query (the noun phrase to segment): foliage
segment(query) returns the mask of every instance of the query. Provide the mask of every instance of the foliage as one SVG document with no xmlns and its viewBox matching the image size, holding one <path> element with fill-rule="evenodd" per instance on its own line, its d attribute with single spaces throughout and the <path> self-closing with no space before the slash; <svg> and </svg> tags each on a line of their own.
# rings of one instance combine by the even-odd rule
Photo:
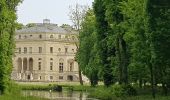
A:
<svg viewBox="0 0 170 100">
<path fill-rule="evenodd" d="M 10 76 L 12 69 L 12 58 L 14 43 L 14 34 L 16 26 L 15 22 L 16 20 L 16 7 L 20 1 L 21 0 L 1 0 L 0 3 L 0 92 L 3 93 L 7 93 L 9 88 Z"/>
</svg>

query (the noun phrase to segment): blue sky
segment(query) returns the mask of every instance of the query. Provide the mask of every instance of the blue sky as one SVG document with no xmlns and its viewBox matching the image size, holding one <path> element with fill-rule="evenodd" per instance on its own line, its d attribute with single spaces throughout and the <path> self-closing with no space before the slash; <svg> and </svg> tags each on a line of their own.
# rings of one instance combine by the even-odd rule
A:
<svg viewBox="0 0 170 100">
<path fill-rule="evenodd" d="M 50 19 L 51 21 L 51 23 L 55 23 L 60 25 L 63 24 L 72 24 L 70 20 L 69 19 L 68 15 L 69 11 L 69 6 L 71 5 L 75 5 L 77 3 L 83 5 L 89 5 L 91 8 L 93 0 L 24 0 L 18 7 L 17 11 L 18 17 L 18 22 L 21 23 L 25 24 L 32 23 L 42 23 L 42 20 L 46 18 Z"/>
</svg>

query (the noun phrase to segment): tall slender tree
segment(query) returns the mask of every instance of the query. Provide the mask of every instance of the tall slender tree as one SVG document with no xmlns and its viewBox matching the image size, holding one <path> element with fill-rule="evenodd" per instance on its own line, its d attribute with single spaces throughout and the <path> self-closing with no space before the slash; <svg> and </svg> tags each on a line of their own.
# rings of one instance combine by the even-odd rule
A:
<svg viewBox="0 0 170 100">
<path fill-rule="evenodd" d="M 7 92 L 9 88 L 10 76 L 12 69 L 12 59 L 14 44 L 14 36 L 16 25 L 16 8 L 20 0 L 1 0 L 0 3 L 0 91 L 1 93 L 5 93 Z"/>
<path fill-rule="evenodd" d="M 103 72 L 103 76 L 104 84 L 107 86 L 111 85 L 114 81 L 112 80 L 114 80 L 113 75 L 113 69 L 111 65 L 111 61 L 109 59 L 108 55 L 110 54 L 109 51 L 107 44 L 108 37 L 109 27 L 108 22 L 106 20 L 106 15 L 105 17 L 106 10 L 106 6 L 104 5 L 104 1 L 106 0 L 95 0 L 94 3 L 93 8 L 94 6 L 94 11 L 96 18 L 96 25 L 97 37 L 97 41 L 98 51 L 99 57 Z"/>
</svg>

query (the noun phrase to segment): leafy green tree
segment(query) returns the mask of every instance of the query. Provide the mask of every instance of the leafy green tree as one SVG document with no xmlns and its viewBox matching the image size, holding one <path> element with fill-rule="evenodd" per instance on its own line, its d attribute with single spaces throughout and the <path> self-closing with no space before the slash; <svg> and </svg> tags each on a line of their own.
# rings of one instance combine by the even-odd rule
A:
<svg viewBox="0 0 170 100">
<path fill-rule="evenodd" d="M 116 67 L 117 73 L 118 80 L 120 84 L 125 83 L 123 84 L 128 84 L 128 66 L 129 62 L 128 55 L 128 47 L 126 42 L 124 38 L 126 32 L 126 28 L 124 26 L 124 15 L 121 13 L 120 4 L 123 1 L 121 0 L 104 0 L 104 5 L 106 6 L 105 17 L 106 20 L 109 26 L 108 37 L 108 47 L 111 49 L 109 49 L 112 56 L 108 58 L 111 58 L 112 60 L 113 63 L 114 61 Z"/>
<path fill-rule="evenodd" d="M 80 44 L 78 54 L 78 59 L 79 65 L 82 70 L 83 74 L 87 76 L 88 77 L 90 81 L 92 86 L 93 86 L 97 85 L 98 81 L 98 71 L 99 67 L 96 65 L 98 65 L 96 60 L 97 60 L 96 56 L 97 50 L 95 47 L 96 41 L 95 22 L 95 18 L 94 13 L 92 9 L 89 9 L 86 13 L 86 15 L 84 19 L 84 21 L 83 21 L 81 26 L 82 26 L 79 38 L 80 38 Z"/>
<path fill-rule="evenodd" d="M 146 15 L 146 10 L 144 9 L 146 5 L 146 0 L 127 0 L 129 1 L 125 1 L 121 2 L 121 6 L 120 7 L 121 11 L 125 18 L 124 23 L 124 24 L 126 28 L 125 40 L 127 43 L 129 48 L 130 56 L 129 73 L 129 77 L 131 82 L 135 82 L 139 81 L 139 85 L 141 88 L 143 83 L 145 84 L 147 81 L 150 82 L 149 70 L 147 62 L 147 58 L 149 57 L 148 52 L 147 43 L 147 39 L 145 33 L 145 21 L 144 21 L 147 16 Z"/>
<path fill-rule="evenodd" d="M 16 26 L 16 22 L 15 24 L 16 18 L 16 7 L 20 1 L 21 0 L 1 0 L 0 3 L 0 91 L 1 93 L 5 93 L 8 92 L 10 79 L 10 75 L 12 70 L 12 59 L 14 43 L 14 34 Z"/>
<path fill-rule="evenodd" d="M 162 86 L 165 93 L 167 96 L 167 87 L 169 83 L 168 81 L 169 77 L 169 72 L 170 66 L 168 62 L 170 61 L 170 51 L 169 53 L 170 46 L 167 45 L 170 43 L 170 39 L 169 35 L 170 31 L 169 26 L 170 28 L 170 21 L 169 23 L 170 17 L 170 1 L 168 0 L 162 0 L 164 1 L 156 0 L 148 0 L 148 17 L 149 15 L 148 24 L 148 34 L 151 52 L 151 63 L 153 68 L 152 68 L 154 76 L 153 79 L 155 84 L 162 83 Z"/>
<path fill-rule="evenodd" d="M 97 43 L 99 62 L 102 67 L 101 68 L 102 72 L 103 70 L 103 76 L 104 84 L 107 86 L 111 86 L 109 85 L 113 84 L 114 80 L 113 73 L 113 69 L 111 63 L 110 56 L 108 56 L 112 53 L 108 52 L 111 50 L 108 47 L 107 42 L 108 40 L 109 26 L 108 22 L 106 20 L 106 15 L 105 17 L 106 10 L 106 6 L 104 5 L 104 1 L 106 0 L 95 0 L 94 2 L 93 9 L 94 7 L 94 11 L 96 18 L 96 25 L 97 39 Z"/>
</svg>

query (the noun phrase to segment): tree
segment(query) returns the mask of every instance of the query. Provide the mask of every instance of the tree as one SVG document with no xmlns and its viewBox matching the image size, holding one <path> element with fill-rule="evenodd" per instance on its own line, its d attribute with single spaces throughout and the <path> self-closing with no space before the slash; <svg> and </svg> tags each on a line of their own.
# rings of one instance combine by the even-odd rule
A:
<svg viewBox="0 0 170 100">
<path fill-rule="evenodd" d="M 77 37 L 79 41 L 79 37 L 81 26 L 82 21 L 83 21 L 88 7 L 83 5 L 76 4 L 73 8 L 73 6 L 70 6 L 70 11 L 69 15 L 70 19 L 72 22 L 75 29 L 76 31 L 77 29 L 78 35 Z M 79 66 L 79 76 L 80 84 L 83 85 L 82 74 L 81 73 L 81 69 Z M 78 51 L 79 49 L 79 44 L 77 41 L 75 44 L 77 48 Z M 76 59 L 77 61 L 77 56 Z"/>
<path fill-rule="evenodd" d="M 102 72 L 103 70 L 103 76 L 104 84 L 107 86 L 109 86 L 113 84 L 114 80 L 113 73 L 113 69 L 111 63 L 111 59 L 110 61 L 109 55 L 113 53 L 110 53 L 109 50 L 107 43 L 108 39 L 109 27 L 108 23 L 105 19 L 107 18 L 105 18 L 106 6 L 104 4 L 104 0 L 95 0 L 94 2 L 93 9 L 94 7 L 94 11 L 96 18 L 96 25 L 97 41 L 97 46 L 99 58 L 99 62 L 102 67 L 101 68 Z M 114 55 L 114 51 L 112 51 L 113 52 Z"/>
<path fill-rule="evenodd" d="M 85 17 L 84 20 L 81 25 L 81 29 L 79 39 L 80 41 L 78 55 L 78 59 L 79 65 L 82 70 L 83 74 L 87 76 L 89 79 L 91 83 L 91 86 L 93 86 L 97 85 L 98 81 L 98 73 L 99 67 L 97 62 L 98 62 L 97 56 L 96 41 L 95 23 L 95 18 L 94 13 L 92 9 L 89 9 L 87 12 Z"/>
<path fill-rule="evenodd" d="M 170 10 L 169 12 L 170 6 L 170 1 L 168 0 L 162 0 L 164 1 L 157 0 L 159 1 L 153 0 L 148 0 L 147 10 L 148 18 L 148 38 L 150 46 L 151 58 L 151 62 L 153 74 L 153 79 L 154 85 L 158 83 L 162 83 L 162 86 L 166 96 L 167 94 L 167 85 L 169 84 L 168 79 L 170 73 L 169 72 L 170 66 L 168 62 L 170 61 L 170 55 L 169 51 L 170 47 L 168 46 L 167 46 L 170 42 L 169 32 L 170 32 L 169 28 L 170 26 L 170 21 L 169 23 L 170 17 Z M 154 77 L 158 74 L 158 78 Z M 155 94 L 152 95 L 155 97 Z"/>
<path fill-rule="evenodd" d="M 14 44 L 14 34 L 16 26 L 16 22 L 15 24 L 16 18 L 16 7 L 20 1 L 21 0 L 1 0 L 0 3 L 0 35 L 0 91 L 1 93 L 5 93 L 8 92 L 10 79 L 10 75 L 12 70 L 12 59 Z"/>
<path fill-rule="evenodd" d="M 114 67 L 115 66 L 117 66 L 117 72 L 120 85 L 121 84 L 128 84 L 128 66 L 129 62 L 128 55 L 128 46 L 124 38 L 126 31 L 126 27 L 124 25 L 124 15 L 121 13 L 120 4 L 123 1 L 121 0 L 105 0 L 104 3 L 106 7 L 105 18 L 109 26 L 110 30 L 108 33 L 108 38 L 109 38 L 108 42 L 110 42 L 110 45 L 107 46 L 112 47 L 111 52 L 113 56 L 111 57 L 115 63 Z M 114 54 L 115 51 L 115 56 Z"/>
</svg>

